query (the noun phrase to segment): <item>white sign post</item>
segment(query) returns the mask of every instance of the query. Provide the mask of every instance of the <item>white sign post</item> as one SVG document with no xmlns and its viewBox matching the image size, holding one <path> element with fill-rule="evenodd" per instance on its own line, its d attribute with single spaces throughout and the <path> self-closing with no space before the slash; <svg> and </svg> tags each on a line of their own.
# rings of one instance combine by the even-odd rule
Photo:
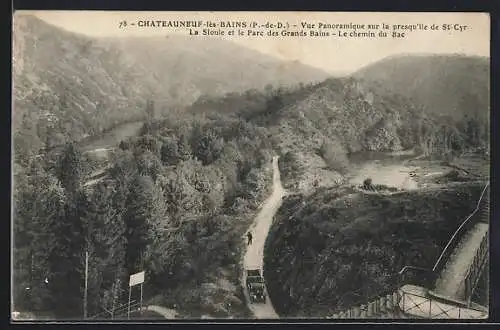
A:
<svg viewBox="0 0 500 330">
<path fill-rule="evenodd" d="M 142 285 L 140 287 L 141 291 L 140 298 L 140 309 L 142 312 L 142 299 L 143 293 L 142 288 L 143 290 L 143 284 L 145 276 L 145 271 L 143 271 L 130 275 L 129 284 L 129 289 L 128 310 L 128 319 L 130 319 L 130 308 L 131 292 L 131 288 L 136 285 L 138 284 Z"/>
</svg>

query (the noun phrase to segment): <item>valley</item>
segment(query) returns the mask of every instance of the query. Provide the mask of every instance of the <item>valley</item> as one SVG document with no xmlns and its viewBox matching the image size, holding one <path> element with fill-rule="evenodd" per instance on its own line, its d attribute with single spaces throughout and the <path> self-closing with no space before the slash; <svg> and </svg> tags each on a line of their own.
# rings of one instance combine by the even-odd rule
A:
<svg viewBox="0 0 500 330">
<path fill-rule="evenodd" d="M 129 275 L 146 270 L 144 287 L 130 295 L 135 304 L 143 298 L 144 311 L 132 310 L 131 319 L 213 319 L 323 318 L 397 288 L 397 273 L 407 264 L 430 269 L 464 219 L 473 211 L 490 174 L 489 87 L 489 59 L 462 55 L 400 55 L 375 62 L 341 78 L 297 61 L 284 61 L 224 40 L 176 37 L 91 37 L 66 31 L 32 16 L 16 17 L 14 38 L 13 171 L 13 304 L 16 312 L 28 313 L 32 319 L 93 319 L 126 318 Z M 262 272 L 266 302 L 251 302 L 245 271 L 255 268 Z M 247 243 L 248 232 L 253 233 L 253 242 Z"/>
</svg>

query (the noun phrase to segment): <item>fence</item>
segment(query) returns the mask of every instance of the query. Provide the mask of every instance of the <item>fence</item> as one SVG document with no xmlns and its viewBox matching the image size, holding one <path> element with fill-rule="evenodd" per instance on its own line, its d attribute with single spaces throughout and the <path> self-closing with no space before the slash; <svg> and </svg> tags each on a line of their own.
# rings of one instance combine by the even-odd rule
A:
<svg viewBox="0 0 500 330">
<path fill-rule="evenodd" d="M 488 182 L 482 192 L 478 202 L 475 210 L 466 218 L 455 232 L 450 240 L 443 250 L 443 251 L 433 267 L 433 273 L 440 273 L 443 269 L 449 257 L 453 252 L 465 233 L 469 231 L 476 223 L 482 220 L 482 212 L 480 212 L 481 208 L 488 207 L 489 199 L 489 182 Z"/>
<path fill-rule="evenodd" d="M 465 279 L 465 297 L 469 302 L 479 281 L 481 273 L 483 269 L 488 260 L 489 252 L 489 232 L 486 232 L 481 242 L 479 249 L 477 250 L 472 263 L 469 269 Z"/>
<path fill-rule="evenodd" d="M 125 306 L 115 313 L 113 318 L 116 319 L 116 318 L 120 319 L 124 317 L 128 316 L 128 306 Z M 140 302 L 136 302 L 132 303 L 131 301 L 130 310 L 131 313 L 135 311 L 140 310 L 141 304 Z"/>
<path fill-rule="evenodd" d="M 407 286 L 403 286 L 398 292 L 400 299 L 398 306 L 401 312 L 408 318 L 446 319 L 483 319 L 488 317 L 487 312 L 470 308 L 459 304 L 452 304 L 448 301 L 441 301 L 428 295 L 417 292 L 410 292 L 411 288 L 407 291 Z"/>
<path fill-rule="evenodd" d="M 125 316 L 127 316 L 129 308 L 129 304 L 127 302 L 126 304 L 122 304 L 118 306 L 113 310 L 105 311 L 90 317 L 91 321 L 92 320 L 113 319 L 118 318 Z M 140 309 L 140 305 L 141 305 L 140 301 L 132 300 L 130 303 L 130 312 Z"/>
<path fill-rule="evenodd" d="M 359 305 L 333 315 L 328 319 L 355 319 L 364 318 L 373 319 L 390 318 L 394 319 L 409 318 L 420 319 L 424 318 L 429 319 L 483 319 L 488 317 L 487 312 L 458 305 L 452 305 L 448 302 L 440 301 L 430 297 L 424 292 L 420 292 L 410 285 L 406 285 L 393 293 L 381 296 L 365 304 Z"/>
<path fill-rule="evenodd" d="M 368 303 L 353 307 L 344 311 L 339 312 L 328 318 L 331 319 L 346 319 L 369 318 L 381 318 L 381 316 L 388 318 L 400 318 L 401 315 L 397 307 L 399 302 L 399 296 L 397 292 L 385 295 L 383 295 Z"/>
</svg>

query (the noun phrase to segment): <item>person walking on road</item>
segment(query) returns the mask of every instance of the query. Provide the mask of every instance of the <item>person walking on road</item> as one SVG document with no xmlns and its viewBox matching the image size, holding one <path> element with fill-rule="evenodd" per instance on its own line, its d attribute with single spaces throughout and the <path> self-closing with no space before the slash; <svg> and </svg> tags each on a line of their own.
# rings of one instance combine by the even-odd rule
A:
<svg viewBox="0 0 500 330">
<path fill-rule="evenodd" d="M 248 241 L 248 245 L 251 245 L 252 241 L 252 237 L 253 239 L 251 232 L 248 232 L 247 235 Z"/>
</svg>

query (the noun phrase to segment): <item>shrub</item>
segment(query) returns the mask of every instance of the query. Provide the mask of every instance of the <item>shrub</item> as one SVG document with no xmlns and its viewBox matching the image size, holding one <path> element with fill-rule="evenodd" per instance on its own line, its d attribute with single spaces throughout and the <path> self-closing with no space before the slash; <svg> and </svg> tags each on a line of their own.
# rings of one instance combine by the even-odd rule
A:
<svg viewBox="0 0 500 330">
<path fill-rule="evenodd" d="M 346 174 L 348 170 L 349 164 L 346 153 L 343 147 L 339 143 L 328 141 L 324 141 L 319 150 L 321 156 L 331 170 L 334 170 L 342 174 Z"/>
</svg>

